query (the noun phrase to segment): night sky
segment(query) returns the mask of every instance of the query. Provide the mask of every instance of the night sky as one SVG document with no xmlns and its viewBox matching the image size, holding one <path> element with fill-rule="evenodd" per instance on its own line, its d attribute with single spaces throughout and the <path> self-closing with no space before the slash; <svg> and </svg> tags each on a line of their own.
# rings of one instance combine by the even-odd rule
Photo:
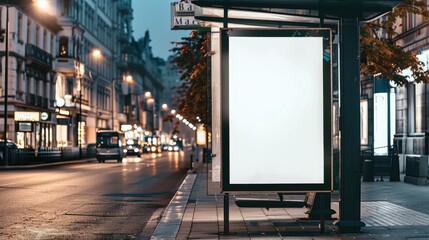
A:
<svg viewBox="0 0 429 240">
<path fill-rule="evenodd" d="M 144 36 L 145 31 L 149 30 L 151 41 L 152 50 L 155 57 L 160 57 L 166 59 L 171 54 L 170 49 L 174 46 L 170 43 L 173 41 L 179 41 L 181 38 L 189 35 L 190 31 L 186 30 L 171 30 L 171 9 L 170 5 L 173 0 L 132 0 L 133 14 L 133 28 L 134 32 L 133 35 L 136 40 Z"/>
</svg>

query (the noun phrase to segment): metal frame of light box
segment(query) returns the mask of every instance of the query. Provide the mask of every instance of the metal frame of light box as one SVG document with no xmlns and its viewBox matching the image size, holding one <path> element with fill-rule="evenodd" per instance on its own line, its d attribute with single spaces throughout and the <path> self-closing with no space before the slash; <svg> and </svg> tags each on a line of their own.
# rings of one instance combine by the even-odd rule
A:
<svg viewBox="0 0 429 240">
<path fill-rule="evenodd" d="M 222 192 L 251 192 L 255 191 L 268 192 L 331 192 L 333 188 L 332 137 L 332 132 L 331 128 L 332 122 L 332 83 L 331 79 L 332 65 L 332 37 L 330 29 L 236 29 L 229 28 L 225 29 L 221 29 L 221 72 L 222 79 L 221 82 L 221 109 L 222 153 Z M 318 183 L 310 184 L 312 183 L 294 183 L 280 184 L 276 183 L 258 184 L 230 184 L 230 131 L 229 100 L 229 36 L 239 37 L 323 37 L 323 51 L 320 56 L 322 59 L 324 53 L 328 49 L 329 57 L 329 61 L 323 60 L 323 143 L 323 157 L 324 161 L 323 166 L 324 180 L 322 184 Z M 287 157 L 287 151 L 283 156 L 278 157 L 283 158 Z"/>
</svg>

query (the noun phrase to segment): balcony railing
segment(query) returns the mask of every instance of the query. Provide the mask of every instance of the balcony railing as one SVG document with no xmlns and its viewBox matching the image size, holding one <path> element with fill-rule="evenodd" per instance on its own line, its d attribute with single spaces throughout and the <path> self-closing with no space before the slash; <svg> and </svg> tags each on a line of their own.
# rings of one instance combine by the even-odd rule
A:
<svg viewBox="0 0 429 240">
<path fill-rule="evenodd" d="M 118 4 L 118 10 L 123 13 L 126 14 L 130 14 L 131 8 L 127 2 L 121 1 Z"/>
<path fill-rule="evenodd" d="M 52 67 L 52 64 L 53 58 L 49 53 L 41 49 L 34 45 L 30 44 L 26 44 L 26 50 L 25 55 L 27 59 L 32 61 L 37 64 L 40 64 L 45 67 L 49 69 L 53 68 Z"/>
<path fill-rule="evenodd" d="M 55 100 L 49 99 L 50 98 L 45 98 L 40 96 L 36 96 L 36 95 L 31 93 L 27 93 L 25 98 L 25 102 L 26 104 L 36 106 L 44 109 L 53 108 Z"/>
</svg>

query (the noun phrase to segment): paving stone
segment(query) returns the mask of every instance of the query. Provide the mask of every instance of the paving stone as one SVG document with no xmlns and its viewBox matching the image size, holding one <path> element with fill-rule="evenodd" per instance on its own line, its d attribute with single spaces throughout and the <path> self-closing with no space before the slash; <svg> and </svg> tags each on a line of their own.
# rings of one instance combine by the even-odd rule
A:
<svg viewBox="0 0 429 240">
<path fill-rule="evenodd" d="M 234 204 L 235 196 L 230 194 L 229 219 L 229 234 L 224 234 L 223 194 L 215 194 L 207 195 L 207 173 L 203 171 L 193 175 L 193 179 L 189 179 L 182 184 L 181 188 L 170 203 L 164 213 L 169 220 L 161 219 L 155 232 L 163 232 L 165 239 L 173 239 L 168 234 L 174 235 L 175 239 L 306 239 L 339 239 L 343 240 L 354 239 L 375 239 L 394 240 L 398 239 L 411 240 L 429 240 L 429 187 L 417 187 L 401 182 L 387 182 L 362 183 L 362 189 L 361 220 L 367 224 L 360 233 L 343 234 L 338 232 L 338 228 L 334 225 L 332 220 L 325 220 L 325 232 L 320 234 L 319 221 L 309 220 L 304 208 L 273 208 L 268 210 L 264 208 L 239 208 Z M 334 191 L 331 195 L 331 207 L 336 213 L 332 215 L 335 219 L 339 217 L 339 193 Z M 279 199 L 275 194 L 248 194 L 244 197 L 255 197 L 269 199 Z M 285 198 L 301 199 L 302 196 L 287 196 Z M 169 224 L 169 230 L 161 224 Z M 152 239 L 162 239 L 158 237 L 153 236 Z"/>
</svg>

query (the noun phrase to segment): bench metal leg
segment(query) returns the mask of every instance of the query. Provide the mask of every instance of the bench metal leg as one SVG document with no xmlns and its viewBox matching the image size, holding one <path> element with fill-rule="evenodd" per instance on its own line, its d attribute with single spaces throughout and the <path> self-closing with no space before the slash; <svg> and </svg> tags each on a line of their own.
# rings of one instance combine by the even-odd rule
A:
<svg viewBox="0 0 429 240">
<path fill-rule="evenodd" d="M 224 198 L 224 234 L 229 234 L 229 193 L 225 193 Z"/>
<path fill-rule="evenodd" d="M 320 194 L 320 233 L 323 234 L 325 229 L 325 215 L 324 202 L 325 198 L 324 194 Z"/>
</svg>

